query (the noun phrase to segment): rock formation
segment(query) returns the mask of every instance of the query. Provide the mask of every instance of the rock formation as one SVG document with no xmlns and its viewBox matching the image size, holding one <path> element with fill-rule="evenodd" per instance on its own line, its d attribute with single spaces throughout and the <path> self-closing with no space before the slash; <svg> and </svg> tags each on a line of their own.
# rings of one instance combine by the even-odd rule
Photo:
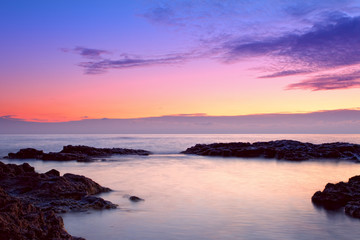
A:
<svg viewBox="0 0 360 240">
<path fill-rule="evenodd" d="M 63 161 L 67 161 L 76 160 L 82 162 L 92 161 L 96 157 L 106 157 L 117 154 L 118 155 L 140 155 L 145 156 L 151 154 L 151 152 L 144 150 L 137 149 L 115 148 L 98 148 L 80 145 L 76 146 L 68 145 L 63 147 L 63 150 L 59 152 L 53 152 L 45 153 L 41 150 L 30 148 L 21 149 L 16 153 L 10 153 L 4 158 L 13 159 L 35 159 L 46 160 Z"/>
<path fill-rule="evenodd" d="M 115 208 L 115 205 L 98 197 L 90 196 L 92 195 L 110 191 L 110 189 L 101 186 L 90 179 L 83 176 L 68 173 L 61 176 L 59 172 L 54 169 L 42 174 L 35 172 L 33 167 L 32 167 L 27 163 L 20 165 L 0 163 L 0 186 L 9 194 L 28 201 L 38 207 L 45 209 L 51 209 L 57 212 L 66 212 L 71 210 L 78 211 L 89 209 L 94 209 Z"/>
<path fill-rule="evenodd" d="M 0 186 L 0 239 L 13 240 L 30 240 L 34 239 L 39 240 L 50 240 L 54 239 L 73 240 L 80 240 L 84 238 L 73 237 L 67 233 L 64 227 L 63 221 L 61 217 L 55 215 L 55 212 L 51 210 L 43 210 L 25 201 L 16 198 L 9 195 Z"/>
<path fill-rule="evenodd" d="M 55 213 L 71 211 L 85 211 L 89 209 L 105 209 L 116 208 L 116 205 L 99 197 L 93 196 L 95 194 L 110 191 L 110 189 L 101 186 L 90 179 L 83 176 L 71 174 L 65 174 L 61 177 L 59 172 L 53 169 L 45 173 L 38 173 L 27 163 L 20 165 L 0 163 L 0 239 L 15 240 L 36 239 L 40 240 L 65 239 L 67 240 L 83 238 L 75 238 L 68 234 L 64 228 L 62 217 L 56 215 Z"/>
<path fill-rule="evenodd" d="M 360 144 L 343 143 L 341 142 L 318 144 L 306 143 L 290 140 L 279 140 L 275 141 L 250 143 L 244 142 L 223 143 L 203 144 L 197 144 L 182 152 L 186 154 L 193 154 L 207 156 L 239 157 L 250 158 L 257 158 L 261 157 L 266 158 L 271 158 L 295 161 L 299 161 L 313 159 L 331 159 L 355 161 L 360 161 Z"/>
<path fill-rule="evenodd" d="M 350 178 L 348 182 L 340 182 L 336 184 L 328 183 L 323 191 L 319 191 L 314 194 L 312 198 L 312 202 L 317 205 L 325 208 L 326 209 L 333 210 L 338 209 L 344 207 L 345 213 L 351 216 L 356 218 L 360 218 L 360 176 L 355 176 Z"/>
</svg>

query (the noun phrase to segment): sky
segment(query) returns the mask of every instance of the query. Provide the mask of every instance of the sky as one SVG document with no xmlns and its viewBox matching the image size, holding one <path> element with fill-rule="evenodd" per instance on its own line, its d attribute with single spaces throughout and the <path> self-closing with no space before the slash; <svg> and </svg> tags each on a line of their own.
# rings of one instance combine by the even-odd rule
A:
<svg viewBox="0 0 360 240">
<path fill-rule="evenodd" d="M 318 0 L 314 1 L 292 0 L 218 0 L 174 0 L 170 1 L 148 0 L 119 1 L 71 0 L 1 0 L 0 5 L 0 87 L 0 116 L 5 119 L 9 118 L 43 122 L 56 122 L 108 118 L 141 118 L 172 115 L 201 116 L 230 116 L 278 113 L 307 113 L 328 110 L 360 110 L 360 0 Z"/>
</svg>

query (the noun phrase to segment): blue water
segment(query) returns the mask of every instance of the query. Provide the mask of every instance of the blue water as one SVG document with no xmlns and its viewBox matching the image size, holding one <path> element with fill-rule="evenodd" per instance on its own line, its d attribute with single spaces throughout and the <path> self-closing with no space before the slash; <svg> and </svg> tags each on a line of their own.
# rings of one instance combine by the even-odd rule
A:
<svg viewBox="0 0 360 240">
<path fill-rule="evenodd" d="M 80 144 L 98 147 L 121 147 L 145 149 L 155 152 L 150 156 L 117 156 L 91 163 L 65 162 L 45 162 L 31 159 L 30 163 L 41 173 L 56 167 L 61 173 L 71 172 L 88 176 L 102 185 L 112 188 L 113 192 L 101 195 L 102 197 L 118 204 L 119 208 L 115 210 L 93 211 L 82 213 L 70 213 L 62 215 L 66 228 L 70 234 L 96 240 L 101 239 L 167 239 L 328 239 L 357 239 L 360 234 L 360 221 L 346 216 L 340 211 L 325 211 L 314 206 L 311 202 L 311 196 L 315 191 L 323 189 L 327 182 L 345 181 L 350 177 L 360 174 L 360 164 L 345 162 L 320 161 L 292 162 L 258 159 L 208 157 L 185 155 L 178 153 L 197 143 L 227 142 L 236 141 L 265 141 L 279 139 L 292 139 L 316 143 L 340 141 L 360 143 L 360 135 L 275 135 L 266 135 L 0 135 L 0 155 L 26 147 L 33 147 L 47 151 L 60 151 L 63 145 L 72 144 Z M 132 203 L 124 196 L 130 194 L 145 198 L 144 202 Z M 21 160 L 5 160 L 5 162 L 21 163 Z"/>
</svg>

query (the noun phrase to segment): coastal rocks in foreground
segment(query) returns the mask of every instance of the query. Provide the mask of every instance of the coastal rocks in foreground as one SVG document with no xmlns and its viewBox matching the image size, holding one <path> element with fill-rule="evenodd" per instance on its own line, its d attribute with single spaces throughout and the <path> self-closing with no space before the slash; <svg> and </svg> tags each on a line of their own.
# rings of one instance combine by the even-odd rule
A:
<svg viewBox="0 0 360 240">
<path fill-rule="evenodd" d="M 325 209 L 332 210 L 338 209 L 344 207 L 345 212 L 346 214 L 355 218 L 360 218 L 360 176 L 355 176 L 350 178 L 348 182 L 340 182 L 336 184 L 328 183 L 323 191 L 319 191 L 315 193 L 312 197 L 312 202 L 316 205 L 324 207 Z"/>
<path fill-rule="evenodd" d="M 76 160 L 82 162 L 87 162 L 92 160 L 97 157 L 106 157 L 117 154 L 118 155 L 137 155 L 146 156 L 152 153 L 145 150 L 137 149 L 115 148 L 98 148 L 80 145 L 76 146 L 68 145 L 63 147 L 62 151 L 58 152 L 53 152 L 45 153 L 41 150 L 39 150 L 32 148 L 21 149 L 16 153 L 10 153 L 4 158 L 13 159 L 35 159 L 44 160 L 67 161 Z"/>
<path fill-rule="evenodd" d="M 360 145 L 358 144 L 345 143 L 341 142 L 318 144 L 306 143 L 290 140 L 279 140 L 275 141 L 250 143 L 244 142 L 223 143 L 203 144 L 197 144 L 182 152 L 186 154 L 193 154 L 207 156 L 239 157 L 252 158 L 256 158 L 260 157 L 267 158 L 271 158 L 295 161 L 300 161 L 312 159 L 328 159 L 347 160 L 359 162 L 360 160 Z"/>
<path fill-rule="evenodd" d="M 64 228 L 63 219 L 55 213 L 71 211 L 85 211 L 89 209 L 108 209 L 118 207 L 115 204 L 93 195 L 111 190 L 101 186 L 90 179 L 83 176 L 71 174 L 65 174 L 61 177 L 59 172 L 53 169 L 45 173 L 39 173 L 35 172 L 34 168 L 27 163 L 19 165 L 0 162 L 0 239 L 15 240 L 31 240 L 35 239 L 42 240 L 53 240 L 57 239 L 72 240 L 79 240 L 84 239 L 74 237 L 68 234 Z"/>
<path fill-rule="evenodd" d="M 62 218 L 55 215 L 54 211 L 50 210 L 43 210 L 29 203 L 8 195 L 0 186 L 0 239 L 15 240 L 25 240 L 29 239 L 46 240 L 52 239 L 75 240 L 85 240 L 82 238 L 73 237 L 65 231 Z"/>
<path fill-rule="evenodd" d="M 110 191 L 110 189 L 101 186 L 97 183 L 86 177 L 68 173 L 61 176 L 57 170 L 51 170 L 45 173 L 40 174 L 34 171 L 34 168 L 27 163 L 21 165 L 11 164 L 5 164 L 0 161 L 0 186 L 10 195 L 30 203 L 42 209 L 49 209 L 57 212 L 80 211 L 84 211 L 90 209 L 105 209 L 116 208 L 116 205 L 99 197 L 93 196 L 92 195 Z"/>
</svg>

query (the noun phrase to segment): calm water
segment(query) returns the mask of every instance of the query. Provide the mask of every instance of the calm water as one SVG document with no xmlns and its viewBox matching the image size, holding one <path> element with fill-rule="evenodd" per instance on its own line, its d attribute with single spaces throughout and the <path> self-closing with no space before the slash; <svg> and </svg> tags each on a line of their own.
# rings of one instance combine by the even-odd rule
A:
<svg viewBox="0 0 360 240">
<path fill-rule="evenodd" d="M 264 141 L 278 139 L 292 139 L 317 143 L 339 141 L 360 143 L 360 135 L 0 135 L 0 155 L 26 147 L 33 147 L 47 151 L 60 151 L 63 145 L 72 144 L 81 144 L 99 147 L 118 147 L 139 148 L 152 151 L 156 154 L 146 157 L 133 156 L 113 157 L 104 161 L 89 163 L 65 162 L 44 162 L 34 160 L 30 162 L 40 173 L 56 167 L 61 173 L 70 172 L 85 175 L 105 186 L 112 188 L 113 192 L 101 195 L 106 199 L 120 205 L 117 210 L 91 211 L 84 213 L 71 213 L 63 215 L 66 228 L 70 234 L 84 237 L 89 240 L 108 239 L 154 239 L 158 240 L 185 239 L 293 239 L 357 239 L 360 234 L 360 220 L 350 218 L 338 211 L 331 212 L 316 208 L 311 202 L 311 197 L 315 191 L 323 189 L 326 183 L 331 182 L 345 181 L 350 177 L 360 174 L 360 164 L 341 162 L 320 162 L 312 161 L 300 163 L 259 159 L 248 159 L 190 156 L 177 153 L 197 143 L 241 141 Z M 144 202 L 132 203 L 123 197 L 128 194 L 146 198 Z M 18 163 L 23 161 L 10 161 Z"/>
</svg>

